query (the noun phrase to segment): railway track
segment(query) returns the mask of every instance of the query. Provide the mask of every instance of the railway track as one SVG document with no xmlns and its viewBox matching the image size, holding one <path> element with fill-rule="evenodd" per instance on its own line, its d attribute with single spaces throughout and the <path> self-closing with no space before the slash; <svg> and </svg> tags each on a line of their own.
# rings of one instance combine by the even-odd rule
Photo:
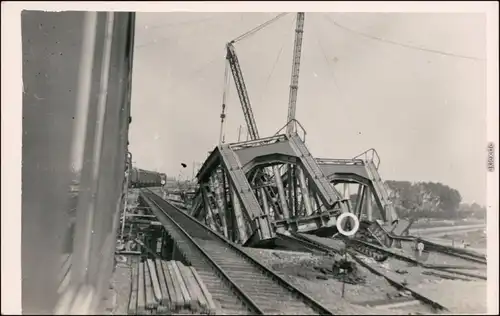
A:
<svg viewBox="0 0 500 316">
<path fill-rule="evenodd" d="M 416 260 L 393 249 L 387 248 L 372 244 L 363 240 L 355 238 L 356 239 L 346 239 L 345 241 L 351 255 L 355 252 L 367 257 L 374 259 L 376 262 L 381 263 L 391 258 L 407 262 L 416 266 L 419 266 L 425 269 L 435 270 L 447 274 L 456 275 L 457 279 L 461 277 L 465 277 L 469 279 L 482 280 L 486 280 L 486 275 L 480 271 L 485 269 L 486 262 L 481 261 L 477 258 L 465 257 L 457 254 L 458 258 L 468 260 L 473 265 L 468 265 L 430 264 Z M 325 256 L 334 252 L 339 253 L 339 251 L 310 238 L 304 234 L 295 234 L 289 237 L 295 242 L 301 242 L 303 248 L 313 252 L 322 252 Z M 444 252 L 442 254 L 448 254 Z"/>
<path fill-rule="evenodd" d="M 417 245 L 417 243 L 423 244 L 425 251 L 446 255 L 477 264 L 486 265 L 487 260 L 485 255 L 467 249 L 463 249 L 456 247 L 446 246 L 429 240 L 424 238 L 411 236 L 402 236 L 394 235 L 382 229 L 378 225 L 362 223 L 355 237 L 349 241 L 352 241 L 350 246 L 362 254 L 373 258 L 379 262 L 385 261 L 390 256 L 394 256 L 394 252 L 391 248 L 398 244 L 406 244 Z M 450 227 L 446 228 L 440 228 L 451 232 L 455 228 Z"/>
<path fill-rule="evenodd" d="M 408 293 L 411 298 L 406 298 L 405 304 L 410 304 L 419 303 L 427 307 L 431 311 L 436 312 L 449 311 L 446 307 L 435 301 L 429 298 L 415 289 L 398 279 L 397 275 L 392 275 L 379 266 L 381 262 L 390 257 L 396 257 L 395 253 L 380 247 L 371 247 L 369 243 L 358 240 L 347 242 L 346 252 L 359 264 L 375 274 L 383 277 L 394 287 L 404 293 Z M 304 234 L 299 234 L 295 233 L 290 236 L 293 240 L 301 242 L 304 248 L 308 248 L 317 253 L 322 253 L 325 255 L 331 255 L 334 253 L 339 253 L 338 249 L 334 249 L 311 238 Z M 387 307 L 391 306 L 392 302 L 386 302 L 378 307 Z M 376 263 L 371 264 L 366 262 L 367 258 L 375 259 Z M 402 260 L 405 258 L 397 258 Z"/>
<path fill-rule="evenodd" d="M 471 262 L 486 265 L 487 261 L 486 256 L 483 255 L 470 250 L 450 247 L 443 246 L 428 240 L 423 239 L 416 237 L 411 237 L 393 236 L 392 238 L 401 242 L 407 242 L 414 243 L 421 242 L 424 246 L 426 250 L 444 254 L 450 256 L 454 257 Z"/>
<path fill-rule="evenodd" d="M 423 267 L 423 268 L 440 270 L 445 269 L 470 269 L 474 270 L 484 268 L 487 261 L 483 261 L 476 257 L 468 256 L 461 254 L 451 255 L 452 256 L 464 260 L 468 263 L 472 263 L 472 265 L 443 265 L 429 264 L 424 262 L 420 262 L 413 258 L 403 254 L 393 249 L 381 247 L 359 239 L 352 239 L 346 242 L 355 250 L 362 254 L 373 258 L 379 262 L 384 261 L 389 258 L 390 257 L 416 265 Z M 480 279 L 486 279 L 483 276 L 475 274 L 454 271 L 454 273 L 459 274 L 467 275 L 473 278 Z M 433 251 L 447 255 L 451 254 L 443 251 L 435 250 Z M 377 258 L 382 256 L 387 259 L 384 260 L 377 260 Z"/>
<path fill-rule="evenodd" d="M 487 261 L 485 256 L 470 250 L 443 246 L 428 240 L 417 237 L 405 236 L 395 236 L 391 235 L 387 237 L 393 240 L 393 242 L 404 243 L 414 245 L 418 243 L 422 243 L 426 252 L 430 252 L 452 257 L 471 263 L 481 265 L 486 265 Z M 390 257 L 394 257 L 406 261 L 411 261 L 418 264 L 415 260 L 407 258 L 403 255 L 398 253 L 395 249 L 387 246 L 382 243 L 374 243 L 371 235 L 369 231 L 361 232 L 361 230 L 357 237 L 347 240 L 352 248 L 366 256 L 371 257 L 378 262 L 382 262 L 386 260 Z"/>
<path fill-rule="evenodd" d="M 222 314 L 284 314 L 333 315 L 328 309 L 283 279 L 248 255 L 236 246 L 195 219 L 181 211 L 152 192 L 143 190 L 140 195 L 152 208 L 152 210 L 169 233 L 189 265 L 190 264 L 196 269 L 204 281 L 214 300 L 219 301 Z"/>
</svg>

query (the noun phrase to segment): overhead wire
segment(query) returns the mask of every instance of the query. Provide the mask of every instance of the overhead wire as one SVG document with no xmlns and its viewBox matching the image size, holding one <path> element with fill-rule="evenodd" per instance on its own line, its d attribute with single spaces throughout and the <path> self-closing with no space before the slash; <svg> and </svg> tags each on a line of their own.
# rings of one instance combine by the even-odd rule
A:
<svg viewBox="0 0 500 316">
<path fill-rule="evenodd" d="M 209 21 L 219 18 L 218 16 L 212 16 L 210 17 L 202 18 L 194 20 L 184 21 L 179 22 L 175 23 L 170 23 L 157 25 L 150 27 L 147 28 L 147 30 L 152 30 L 162 28 L 168 28 L 180 26 L 183 26 L 191 24 L 203 23 Z"/>
<path fill-rule="evenodd" d="M 187 78 L 189 78 L 196 75 L 200 73 L 219 60 L 220 60 L 220 55 L 218 55 L 216 56 L 207 62 L 202 64 L 196 68 L 192 71 L 188 73 Z M 172 87 L 168 89 L 175 91 L 178 84 L 180 84 L 181 81 L 176 81 Z"/>
<path fill-rule="evenodd" d="M 286 43 L 287 36 L 290 32 L 290 30 L 288 30 L 283 38 L 283 40 L 281 46 L 270 72 L 266 79 L 263 91 L 259 99 L 259 103 L 261 103 L 267 91 L 268 86 L 271 78 L 274 73 L 275 70 L 283 51 L 285 43 Z M 292 21 L 292 31 L 296 20 L 296 16 Z"/>
<path fill-rule="evenodd" d="M 322 44 L 317 33 L 318 33 L 316 28 L 314 24 L 313 23 L 313 27 L 315 31 L 314 35 L 319 48 L 320 48 L 321 53 L 327 64 L 330 71 L 329 72 L 332 77 L 332 80 L 334 85 L 338 91 L 340 90 L 338 86 L 337 80 L 334 70 L 333 72 L 333 67 Z"/>
<path fill-rule="evenodd" d="M 330 74 L 334 86 L 340 99 L 340 103 L 345 108 L 347 107 L 346 105 L 347 101 L 344 94 L 342 92 L 338 83 L 338 78 L 336 74 L 335 73 L 334 67 L 330 60 L 329 61 L 328 55 L 324 47 L 321 42 L 320 36 L 316 26 L 315 23 L 311 23 L 313 27 L 314 31 L 314 35 L 317 44 L 326 63 L 329 70 L 328 73 Z M 343 114 L 343 115 L 347 116 L 348 121 L 349 119 L 349 114 L 350 112 L 346 110 Z"/>
<path fill-rule="evenodd" d="M 148 30 L 152 30 L 161 28 L 165 27 L 166 28 L 173 27 L 182 26 L 186 27 L 186 25 L 190 25 L 195 27 L 217 19 L 219 17 L 213 16 L 215 17 L 212 17 L 196 20 L 180 22 L 175 24 L 169 24 L 152 27 L 148 28 Z M 136 44 L 135 47 L 136 49 L 146 47 L 151 45 L 160 43 L 167 40 L 172 39 L 169 37 L 160 37 L 162 38 L 152 40 L 141 44 Z"/>
<path fill-rule="evenodd" d="M 338 23 L 327 15 L 322 15 L 326 20 L 333 25 L 343 30 L 357 35 L 362 37 L 392 45 L 399 46 L 404 48 L 411 49 L 424 52 L 438 54 L 444 56 L 471 60 L 478 61 L 484 61 L 485 59 L 477 57 L 459 54 L 433 49 L 423 47 L 399 42 L 392 40 L 387 39 L 355 30 Z"/>
</svg>

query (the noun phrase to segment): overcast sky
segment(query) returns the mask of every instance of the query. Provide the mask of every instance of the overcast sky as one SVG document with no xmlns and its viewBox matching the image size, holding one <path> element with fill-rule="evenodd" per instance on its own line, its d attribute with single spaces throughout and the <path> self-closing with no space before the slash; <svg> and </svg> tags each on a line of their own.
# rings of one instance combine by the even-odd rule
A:
<svg viewBox="0 0 500 316">
<path fill-rule="evenodd" d="M 371 147 L 377 150 L 382 160 L 380 170 L 383 180 L 438 181 L 460 190 L 465 202 L 485 203 L 486 176 L 485 171 L 485 149 L 486 139 L 485 18 L 482 14 L 352 13 L 306 13 L 296 116 L 307 131 L 306 143 L 314 157 L 350 158 Z M 273 17 L 277 13 L 137 13 L 132 102 L 133 120 L 130 133 L 130 147 L 137 167 L 165 172 L 170 176 L 179 176 L 182 161 L 190 166 L 182 174 L 190 178 L 192 161 L 201 163 L 218 142 L 225 67 L 225 43 Z M 289 14 L 254 35 L 235 44 L 261 137 L 270 136 L 286 123 L 293 45 L 295 14 Z M 234 85 L 231 80 L 227 108 L 226 141 L 237 141 L 239 127 L 245 123 Z M 470 59 L 430 52 L 424 49 L 474 57 Z M 376 40 L 345 29 L 337 25 L 385 40 Z M 417 46 L 425 49 L 408 48 L 403 45 Z"/>
</svg>

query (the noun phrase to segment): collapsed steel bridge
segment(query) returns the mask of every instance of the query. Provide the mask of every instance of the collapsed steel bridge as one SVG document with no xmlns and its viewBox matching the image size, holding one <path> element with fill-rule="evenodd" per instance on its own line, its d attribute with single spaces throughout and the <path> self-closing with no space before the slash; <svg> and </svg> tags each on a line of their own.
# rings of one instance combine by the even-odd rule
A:
<svg viewBox="0 0 500 316">
<path fill-rule="evenodd" d="M 395 210 L 391 203 L 385 185 L 378 172 L 380 160 L 375 150 L 371 149 L 351 159 L 315 159 L 305 144 L 305 130 L 295 118 L 295 114 L 305 14 L 299 11 L 296 17 L 296 26 L 287 123 L 274 137 L 260 138 L 243 75 L 234 44 L 262 29 L 287 14 L 281 14 L 247 32 L 226 45 L 226 85 L 223 96 L 219 145 L 212 151 L 197 174 L 199 189 L 191 210 L 192 215 L 229 239 L 247 246 L 261 245 L 273 239 L 277 233 L 294 232 L 308 232 L 323 236 L 333 236 L 338 230 L 339 225 L 346 226 L 350 223 L 337 223 L 337 217 L 344 213 L 356 214 L 355 218 L 365 217 L 368 222 L 374 222 L 375 216 L 380 220 L 378 230 L 384 235 L 392 233 L 398 220 Z M 229 68 L 232 74 L 251 140 L 232 144 L 225 144 L 223 135 Z M 358 189 L 355 201 L 351 201 L 349 189 L 354 184 Z M 408 229 L 408 225 L 404 224 L 397 229 L 401 233 Z M 385 239 L 384 245 L 390 245 L 390 240 Z M 373 213 L 373 205 L 378 212 Z"/>
<path fill-rule="evenodd" d="M 306 232 L 324 236 L 331 236 L 337 232 L 336 219 L 342 212 L 352 212 L 359 218 L 365 218 L 369 221 L 380 219 L 388 230 L 392 230 L 392 225 L 397 219 L 397 215 L 391 203 L 385 186 L 378 172 L 379 159 L 376 151 L 372 149 L 352 159 L 315 159 L 306 146 L 303 138 L 296 133 L 280 134 L 267 138 L 230 144 L 222 144 L 216 147 L 204 163 L 196 176 L 200 187 L 190 214 L 231 240 L 249 246 L 255 246 L 275 237 L 276 233 L 295 232 Z M 338 188 L 342 186 L 346 187 L 351 184 L 359 186 L 356 201 L 351 201 L 348 188 L 342 192 Z M 269 167 L 277 167 L 280 172 L 272 177 L 268 177 L 266 182 L 260 181 L 259 175 L 269 174 Z"/>
</svg>

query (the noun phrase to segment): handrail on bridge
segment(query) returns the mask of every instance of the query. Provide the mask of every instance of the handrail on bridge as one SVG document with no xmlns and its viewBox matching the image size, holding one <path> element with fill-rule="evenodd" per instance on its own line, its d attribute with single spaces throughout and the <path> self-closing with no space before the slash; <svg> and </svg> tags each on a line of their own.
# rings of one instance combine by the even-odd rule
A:
<svg viewBox="0 0 500 316">
<path fill-rule="evenodd" d="M 273 135 L 273 136 L 252 140 L 233 143 L 228 144 L 229 148 L 235 150 L 246 148 L 253 147 L 256 145 L 263 145 L 271 143 L 274 141 L 279 141 L 280 139 L 284 139 L 283 135 Z"/>
<path fill-rule="evenodd" d="M 300 136 L 297 131 L 297 125 L 301 129 L 303 133 L 303 137 L 301 137 L 302 141 L 305 142 L 305 140 L 307 133 L 305 129 L 301 123 L 297 120 L 296 119 L 292 119 L 286 123 L 283 127 L 278 130 L 275 134 L 276 135 L 280 134 L 283 130 L 284 129 L 288 127 L 289 125 L 294 124 L 295 124 L 295 128 L 292 130 L 295 130 L 295 133 Z"/>
<path fill-rule="evenodd" d="M 374 148 L 371 148 L 359 154 L 353 158 L 351 159 L 362 159 L 366 161 L 369 161 L 374 163 L 376 169 L 378 169 L 380 165 L 380 158 L 377 152 Z"/>
<path fill-rule="evenodd" d="M 345 159 L 325 158 L 316 158 L 316 161 L 320 164 L 334 164 L 353 165 L 364 165 L 364 163 L 363 159 Z"/>
</svg>

